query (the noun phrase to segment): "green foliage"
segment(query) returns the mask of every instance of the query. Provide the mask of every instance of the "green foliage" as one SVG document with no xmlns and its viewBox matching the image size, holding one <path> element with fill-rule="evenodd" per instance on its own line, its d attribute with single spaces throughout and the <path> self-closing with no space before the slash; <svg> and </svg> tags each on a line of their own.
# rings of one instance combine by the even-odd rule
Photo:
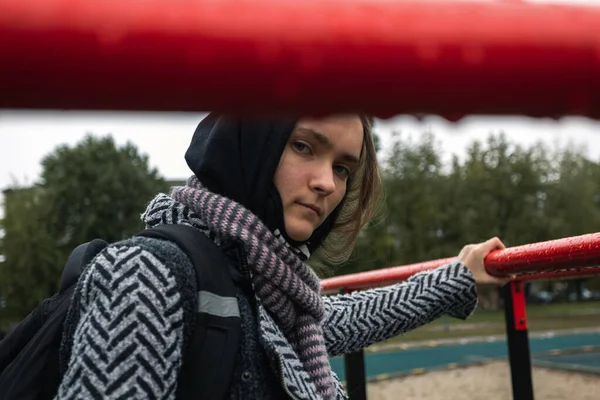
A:
<svg viewBox="0 0 600 400">
<path fill-rule="evenodd" d="M 0 254 L 4 255 L 5 261 L 0 264 L 0 297 L 4 299 L 12 315 L 21 317 L 30 311 L 37 303 L 55 292 L 68 254 L 78 245 L 95 238 L 102 238 L 111 243 L 125 238 L 144 228 L 139 216 L 154 195 L 168 189 L 167 184 L 149 164 L 147 156 L 140 153 L 132 143 L 119 148 L 111 137 L 98 138 L 90 135 L 73 147 L 64 145 L 58 147 L 42 160 L 41 182 L 32 188 L 7 191 L 5 198 L 5 216 L 2 222 L 5 235 L 0 244 Z"/>
<path fill-rule="evenodd" d="M 70 249 L 91 238 L 100 237 L 108 241 L 116 241 L 122 239 L 143 227 L 139 217 L 148 201 L 157 193 L 166 189 L 165 183 L 156 170 L 150 168 L 147 156 L 139 154 L 137 148 L 130 143 L 118 149 L 112 137 L 98 138 L 88 136 L 74 147 L 61 146 L 42 160 L 42 187 L 54 209 L 49 229 L 63 247 Z"/>
<path fill-rule="evenodd" d="M 5 257 L 4 262 L 0 263 L 0 297 L 6 302 L 6 308 L 2 310 L 3 318 L 20 318 L 36 306 L 39 301 L 57 290 L 57 279 L 61 272 L 59 265 L 61 258 L 55 244 L 54 238 L 39 224 L 45 220 L 52 211 L 38 187 L 23 189 L 16 189 L 6 192 L 4 217 L 2 221 L 2 228 L 5 234 L 0 243 L 0 253 Z"/>
<path fill-rule="evenodd" d="M 479 242 L 494 236 L 500 237 L 507 246 L 511 246 L 548 239 L 548 223 L 545 219 L 548 181 L 550 175 L 548 157 L 544 148 L 539 145 L 527 149 L 508 143 L 504 135 L 489 136 L 485 147 L 479 142 L 474 142 L 467 152 L 468 156 L 463 165 L 454 164 L 452 173 L 461 195 L 456 198 L 457 204 L 453 204 L 454 214 L 453 220 L 462 233 L 459 237 L 463 244 Z"/>
</svg>

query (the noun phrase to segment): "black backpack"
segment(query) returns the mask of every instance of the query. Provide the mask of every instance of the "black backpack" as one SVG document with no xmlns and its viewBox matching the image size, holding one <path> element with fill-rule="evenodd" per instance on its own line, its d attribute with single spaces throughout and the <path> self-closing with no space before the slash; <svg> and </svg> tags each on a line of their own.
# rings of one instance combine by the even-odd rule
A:
<svg viewBox="0 0 600 400">
<path fill-rule="evenodd" d="M 228 393 L 238 353 L 241 331 L 239 312 L 235 299 L 239 289 L 231 274 L 226 256 L 206 235 L 194 228 L 182 225 L 164 225 L 155 228 L 147 229 L 136 235 L 168 240 L 177 244 L 190 258 L 195 268 L 198 294 L 198 304 L 193 338 L 184 353 L 183 365 L 179 375 L 177 399 L 223 399 Z M 10 334 L 0 342 L 0 392 L 3 400 L 51 399 L 55 396 L 61 380 L 61 372 L 59 366 L 59 350 L 62 338 L 63 324 L 81 269 L 109 244 L 102 240 L 96 239 L 79 246 L 71 253 L 63 272 L 60 291 L 50 298 L 46 299 L 12 330 Z M 209 300 L 224 298 L 224 307 Z"/>
</svg>

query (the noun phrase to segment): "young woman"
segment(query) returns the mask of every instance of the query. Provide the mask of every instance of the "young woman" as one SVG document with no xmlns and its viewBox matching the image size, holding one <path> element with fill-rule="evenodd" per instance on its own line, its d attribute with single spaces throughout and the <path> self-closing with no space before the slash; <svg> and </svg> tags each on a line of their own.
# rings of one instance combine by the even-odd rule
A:
<svg viewBox="0 0 600 400">
<path fill-rule="evenodd" d="M 254 119 L 211 114 L 199 124 L 185 158 L 193 174 L 185 187 L 174 188 L 170 195 L 161 194 L 152 200 L 142 218 L 149 228 L 162 224 L 186 224 L 204 232 L 228 255 L 232 268 L 245 278 L 244 289 L 237 299 L 242 323 L 242 340 L 228 399 L 338 399 L 346 397 L 340 381 L 331 370 L 328 357 L 348 353 L 423 325 L 445 314 L 460 318 L 467 318 L 477 306 L 476 284 L 503 284 L 509 281 L 487 275 L 482 262 L 490 251 L 504 247 L 497 237 L 479 245 L 468 245 L 452 263 L 431 272 L 418 274 L 405 283 L 346 295 L 321 297 L 318 278 L 304 262 L 319 248 L 330 260 L 343 261 L 351 252 L 359 232 L 373 215 L 381 187 L 370 121 L 357 115 L 337 115 L 319 119 Z M 194 269 L 188 256 L 170 241 L 136 237 L 109 246 L 92 261 L 80 278 L 67 319 L 61 352 L 68 365 L 57 398 L 174 398 L 183 355 L 191 335 L 196 304 Z"/>
</svg>

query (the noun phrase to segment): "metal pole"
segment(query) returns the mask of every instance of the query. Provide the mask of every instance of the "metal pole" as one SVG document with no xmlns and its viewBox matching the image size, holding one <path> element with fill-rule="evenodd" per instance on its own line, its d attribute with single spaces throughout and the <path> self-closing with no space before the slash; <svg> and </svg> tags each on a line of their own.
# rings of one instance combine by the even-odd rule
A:
<svg viewBox="0 0 600 400">
<path fill-rule="evenodd" d="M 348 395 L 350 400 L 367 400 L 366 381 L 366 375 L 364 357 L 364 353 L 362 349 L 356 352 L 347 354 L 344 356 L 345 362 L 345 369 Z"/>
<path fill-rule="evenodd" d="M 532 377 L 531 360 L 529 344 L 526 311 L 526 306 L 523 282 L 516 281 L 506 285 L 503 290 L 508 350 L 509 362 L 510 366 L 513 396 L 513 400 L 534 400 Z"/>
<path fill-rule="evenodd" d="M 344 363 L 346 379 L 347 392 L 349 396 L 349 400 L 367 400 L 366 385 L 366 374 L 363 349 L 358 350 L 360 351 L 349 353 L 344 355 Z M 341 293 L 349 293 L 349 291 L 342 287 Z"/>
</svg>

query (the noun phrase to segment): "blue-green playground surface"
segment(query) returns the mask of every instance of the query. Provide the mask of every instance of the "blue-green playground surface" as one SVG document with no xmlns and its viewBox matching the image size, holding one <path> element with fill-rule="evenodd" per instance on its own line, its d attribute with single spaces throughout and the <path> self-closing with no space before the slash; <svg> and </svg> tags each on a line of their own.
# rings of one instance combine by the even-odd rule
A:
<svg viewBox="0 0 600 400">
<path fill-rule="evenodd" d="M 507 357 L 507 345 L 505 339 L 492 342 L 485 342 L 437 346 L 439 347 L 416 348 L 375 353 L 366 352 L 365 364 L 367 379 L 381 379 L 390 375 L 416 373 L 420 373 L 424 370 L 452 367 L 480 362 L 491 359 L 501 359 Z M 568 369 L 597 369 L 600 373 L 600 333 L 592 334 L 579 334 L 539 338 L 530 338 L 530 348 L 534 365 L 540 360 L 538 364 L 552 367 L 564 365 Z M 331 366 L 343 382 L 345 379 L 344 363 L 342 357 L 331 358 Z M 576 350 L 587 350 L 588 352 Z"/>
<path fill-rule="evenodd" d="M 596 348 L 595 351 L 587 352 L 579 352 L 555 355 L 539 356 L 534 358 L 534 365 L 545 367 L 564 369 L 576 372 L 580 372 L 600 374 L 600 349 Z"/>
</svg>

